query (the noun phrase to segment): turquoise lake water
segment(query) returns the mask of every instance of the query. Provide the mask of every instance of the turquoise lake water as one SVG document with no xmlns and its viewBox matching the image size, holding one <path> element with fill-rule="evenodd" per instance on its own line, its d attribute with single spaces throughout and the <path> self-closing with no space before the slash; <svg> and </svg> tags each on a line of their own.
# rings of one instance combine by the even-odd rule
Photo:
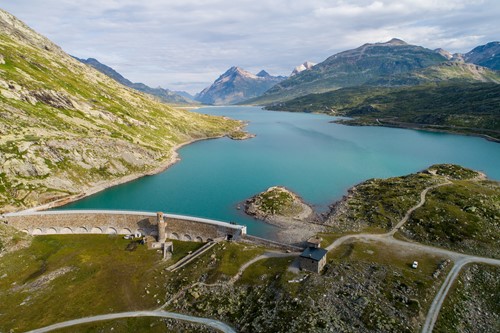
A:
<svg viewBox="0 0 500 333">
<path fill-rule="evenodd" d="M 258 136 L 250 140 L 234 141 L 226 138 L 202 141 L 186 146 L 179 151 L 182 160 L 161 174 L 145 177 L 132 182 L 114 187 L 58 209 L 107 209 L 157 211 L 203 217 L 234 222 L 247 225 L 249 234 L 272 238 L 274 228 L 247 216 L 236 207 L 246 199 L 274 185 L 283 185 L 297 193 L 321 212 L 345 194 L 348 188 L 369 178 L 383 178 L 416 172 L 436 163 L 454 163 L 485 172 L 492 179 L 500 180 L 500 144 L 487 141 L 482 138 L 412 130 L 377 127 L 353 127 L 330 123 L 334 118 L 323 115 L 265 111 L 255 107 L 212 107 L 195 110 L 202 113 L 227 116 L 237 119 L 249 121 L 248 131 Z"/>
</svg>

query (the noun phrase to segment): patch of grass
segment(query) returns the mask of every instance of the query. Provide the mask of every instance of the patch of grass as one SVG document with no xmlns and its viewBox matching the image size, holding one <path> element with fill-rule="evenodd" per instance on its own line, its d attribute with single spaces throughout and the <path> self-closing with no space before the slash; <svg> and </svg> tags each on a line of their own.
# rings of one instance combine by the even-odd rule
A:
<svg viewBox="0 0 500 333">
<path fill-rule="evenodd" d="M 417 204 L 420 200 L 420 193 L 426 188 L 432 185 L 444 182 L 442 178 L 437 176 L 433 176 L 425 172 L 422 172 L 406 176 L 383 179 L 370 179 L 356 186 L 350 190 L 347 198 L 337 204 L 333 212 L 329 218 L 329 224 L 332 228 L 332 231 L 337 233 L 362 232 L 381 233 L 390 231 L 404 216 L 409 209 Z"/>
<path fill-rule="evenodd" d="M 260 254 L 264 253 L 264 248 L 250 245 L 246 245 L 235 243 L 228 243 L 225 247 L 227 248 L 220 253 L 215 256 L 220 258 L 217 267 L 216 272 L 211 276 L 210 281 L 214 281 L 219 280 L 222 275 L 229 277 L 236 275 L 239 269 L 242 265 Z"/>
<path fill-rule="evenodd" d="M 266 284 L 273 280 L 279 280 L 281 276 L 285 273 L 289 265 L 290 265 L 294 258 L 285 257 L 283 258 L 271 258 L 265 259 L 258 261 L 247 268 L 244 272 L 242 276 L 238 281 L 237 284 L 257 285 L 261 285 Z"/>
<path fill-rule="evenodd" d="M 437 165 L 433 165 L 427 170 L 441 176 L 444 176 L 450 179 L 459 180 L 473 179 L 481 175 L 480 173 L 471 169 L 466 168 L 458 165 L 450 164 L 441 164 Z"/>
<path fill-rule="evenodd" d="M 453 181 L 452 185 L 440 187 L 428 193 L 425 205 L 414 212 L 409 220 L 401 231 L 403 236 L 412 240 L 461 252 L 500 258 L 500 249 L 498 245 L 500 241 L 500 183 L 492 181 L 474 181 L 463 180 Z"/>
<path fill-rule="evenodd" d="M 292 195 L 278 187 L 275 187 L 263 193 L 259 194 L 256 198 L 256 203 L 262 211 L 268 214 L 278 215 L 282 215 L 289 214 L 290 209 L 293 208 L 292 206 L 294 199 Z"/>
<path fill-rule="evenodd" d="M 193 252 L 200 248 L 204 245 L 204 243 L 196 242 L 181 241 L 175 240 L 169 240 L 173 242 L 173 253 L 172 257 L 169 261 L 169 264 L 172 264 L 176 262 L 186 256 L 189 252 Z"/>
<path fill-rule="evenodd" d="M 0 331 L 23 331 L 85 316 L 114 312 L 147 309 L 157 306 L 157 298 L 153 295 L 159 295 L 160 285 L 153 283 L 160 274 L 156 266 L 160 264 L 161 256 L 155 251 L 148 251 L 145 246 L 140 246 L 133 252 L 124 250 L 129 242 L 117 236 L 99 235 L 53 235 L 35 237 L 29 248 L 6 254 L 0 261 L 0 276 L 4 276 L 0 281 L 0 312 L 2 316 L 0 323 Z M 56 275 L 62 269 L 69 269 L 65 274 Z"/>
</svg>

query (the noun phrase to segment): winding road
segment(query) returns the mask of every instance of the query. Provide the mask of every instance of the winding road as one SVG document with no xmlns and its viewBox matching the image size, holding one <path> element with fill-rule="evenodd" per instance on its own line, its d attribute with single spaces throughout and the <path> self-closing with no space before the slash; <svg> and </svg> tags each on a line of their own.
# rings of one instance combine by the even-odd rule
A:
<svg viewBox="0 0 500 333">
<path fill-rule="evenodd" d="M 133 312 L 127 312 L 108 314 L 90 317 L 88 317 L 72 320 L 55 324 L 27 332 L 28 333 L 41 333 L 72 326 L 101 321 L 125 318 L 144 317 L 155 317 L 175 319 L 185 321 L 202 324 L 209 326 L 225 333 L 236 333 L 236 331 L 226 324 L 217 320 L 197 317 L 164 311 L 137 311 Z"/>
</svg>

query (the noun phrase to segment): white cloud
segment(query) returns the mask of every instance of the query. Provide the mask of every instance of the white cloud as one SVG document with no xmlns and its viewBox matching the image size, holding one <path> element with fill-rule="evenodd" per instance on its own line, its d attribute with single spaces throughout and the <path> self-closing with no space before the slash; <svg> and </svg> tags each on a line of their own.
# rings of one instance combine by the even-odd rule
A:
<svg viewBox="0 0 500 333">
<path fill-rule="evenodd" d="M 151 0 L 139 2 L 135 0 L 88 0 L 83 2 L 71 0 L 16 0 L 1 5 L 6 9 L 61 46 L 68 52 L 79 57 L 94 57 L 117 70 L 129 79 L 170 88 L 183 87 L 191 92 L 199 91 L 214 80 L 231 65 L 238 65 L 254 72 L 264 68 L 272 74 L 288 75 L 296 65 L 306 60 L 320 62 L 332 54 L 370 42 L 379 42 L 398 37 L 408 42 L 431 48 L 444 47 L 453 52 L 465 52 L 478 45 L 498 39 L 500 6 L 499 0 L 358 0 L 352 1 L 330 0 L 185 0 L 181 1 L 163 0 Z"/>
</svg>

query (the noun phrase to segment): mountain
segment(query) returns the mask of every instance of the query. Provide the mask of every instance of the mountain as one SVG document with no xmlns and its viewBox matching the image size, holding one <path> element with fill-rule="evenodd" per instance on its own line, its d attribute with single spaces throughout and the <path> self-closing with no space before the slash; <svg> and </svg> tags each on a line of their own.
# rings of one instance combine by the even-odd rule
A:
<svg viewBox="0 0 500 333">
<path fill-rule="evenodd" d="M 194 101 L 194 99 L 195 97 L 189 93 L 185 91 L 172 91 L 176 94 L 183 97 L 189 101 L 195 102 Z"/>
<path fill-rule="evenodd" d="M 150 96 L 124 86 L 98 71 L 74 59 L 57 46 L 5 11 L 0 10 L 0 213 L 38 205 L 89 193 L 160 170 L 176 159 L 175 148 L 193 140 L 221 136 L 240 127 L 242 123 L 228 119 L 198 114 L 172 108 Z"/>
<path fill-rule="evenodd" d="M 460 82 L 487 82 L 500 83 L 500 72 L 492 70 L 488 68 L 473 64 L 460 61 L 448 61 L 435 65 L 431 66 L 411 72 L 394 75 L 390 75 L 371 80 L 366 83 L 367 85 L 378 86 L 405 86 L 418 85 L 433 82 L 455 81 Z"/>
<path fill-rule="evenodd" d="M 108 66 L 103 64 L 94 58 L 82 59 L 75 57 L 74 58 L 81 62 L 94 68 L 117 81 L 122 84 L 133 89 L 153 95 L 157 97 L 162 101 L 166 103 L 175 104 L 190 104 L 195 102 L 192 99 L 175 92 L 160 87 L 156 88 L 152 88 L 142 83 L 134 83 L 124 77 L 114 69 Z"/>
<path fill-rule="evenodd" d="M 365 44 L 355 49 L 346 51 L 333 55 L 309 70 L 301 72 L 287 79 L 276 85 L 259 98 L 248 101 L 257 104 L 265 104 L 270 102 L 287 100 L 312 93 L 318 93 L 337 89 L 343 87 L 355 86 L 363 84 L 371 80 L 385 76 L 408 72 L 434 65 L 448 60 L 447 58 L 432 50 L 410 44 L 398 39 L 393 39 L 385 43 Z"/>
<path fill-rule="evenodd" d="M 286 78 L 280 76 L 276 77 L 269 75 L 266 71 L 262 71 L 255 75 L 239 67 L 233 66 L 218 78 L 213 84 L 202 91 L 196 96 L 196 100 L 206 104 L 222 105 L 225 104 L 235 104 L 254 97 L 260 96 L 270 88 Z"/>
<path fill-rule="evenodd" d="M 500 42 L 494 41 L 477 47 L 467 53 L 463 55 L 466 62 L 477 64 L 492 69 L 496 70 L 500 70 Z"/>
<path fill-rule="evenodd" d="M 310 70 L 316 64 L 308 61 L 307 61 L 302 64 L 296 67 L 295 67 L 290 76 L 292 76 L 297 75 L 297 74 L 306 70 Z"/>
</svg>

